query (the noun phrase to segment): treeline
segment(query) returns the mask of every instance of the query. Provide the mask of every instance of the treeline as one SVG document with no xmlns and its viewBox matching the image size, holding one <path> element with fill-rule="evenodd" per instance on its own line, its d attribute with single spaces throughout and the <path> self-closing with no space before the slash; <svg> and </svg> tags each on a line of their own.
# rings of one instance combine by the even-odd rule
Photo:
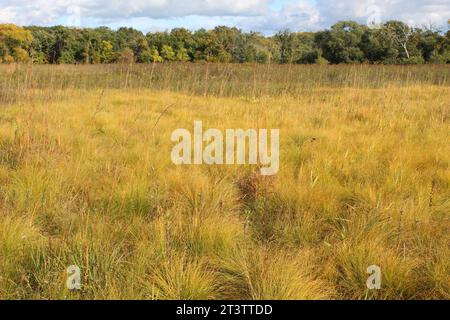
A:
<svg viewBox="0 0 450 320">
<path fill-rule="evenodd" d="M 430 29 L 412 28 L 402 22 L 390 20 L 377 28 L 370 28 L 352 21 L 340 21 L 329 29 L 316 32 L 296 32 L 282 31 L 273 36 L 268 37 L 256 32 L 247 33 L 235 28 L 220 26 L 210 30 L 201 29 L 193 32 L 183 28 L 173 29 L 169 32 L 153 32 L 145 34 L 132 28 L 122 28 L 115 30 L 106 27 L 92 28 L 71 28 L 62 26 L 48 27 L 20 27 L 10 24 L 0 25 L 0 63 L 31 62 L 38 64 L 91 64 L 125 62 L 150 63 L 172 61 L 186 61 L 272 63 L 324 64 L 353 63 L 412 64 L 433 63 L 450 63 L 450 30 L 445 33 Z"/>
</svg>

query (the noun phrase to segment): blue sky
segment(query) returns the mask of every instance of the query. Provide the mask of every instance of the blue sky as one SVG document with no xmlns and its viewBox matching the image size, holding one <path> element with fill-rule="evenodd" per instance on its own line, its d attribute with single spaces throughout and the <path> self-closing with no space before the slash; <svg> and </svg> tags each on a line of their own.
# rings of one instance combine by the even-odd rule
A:
<svg viewBox="0 0 450 320">
<path fill-rule="evenodd" d="M 450 0 L 412 0 L 408 1 L 392 0 L 343 0 L 339 1 L 315 0 L 126 0 L 0 0 L 0 23 L 15 23 L 21 25 L 52 25 L 85 26 L 92 27 L 104 25 L 114 28 L 122 26 L 132 26 L 145 32 L 166 30 L 176 27 L 185 27 L 193 30 L 201 28 L 211 28 L 218 25 L 236 26 L 247 31 L 251 30 L 271 34 L 283 29 L 310 31 L 326 28 L 340 20 L 351 19 L 365 24 L 368 20 L 386 21 L 392 19 L 401 20 L 415 26 L 431 25 L 446 30 L 447 21 L 450 17 Z"/>
</svg>

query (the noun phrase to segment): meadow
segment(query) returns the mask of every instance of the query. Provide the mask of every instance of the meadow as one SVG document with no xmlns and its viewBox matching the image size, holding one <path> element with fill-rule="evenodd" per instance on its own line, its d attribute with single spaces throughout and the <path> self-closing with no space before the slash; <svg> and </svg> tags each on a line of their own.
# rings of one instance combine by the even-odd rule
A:
<svg viewBox="0 0 450 320">
<path fill-rule="evenodd" d="M 395 66 L 357 65 L 280 65 L 171 63 L 142 65 L 137 64 L 77 66 L 0 65 L 0 299 L 450 299 L 450 67 L 446 65 Z M 275 176 L 261 176 L 256 165 L 174 165 L 169 155 L 174 144 L 169 137 L 176 128 L 192 128 L 194 119 L 211 128 L 280 128 L 280 170 Z M 382 275 L 381 290 L 369 290 L 366 286 L 367 266 L 379 265 Z M 70 291 L 66 288 L 67 266 L 78 265 L 81 271 L 81 290 Z"/>
</svg>

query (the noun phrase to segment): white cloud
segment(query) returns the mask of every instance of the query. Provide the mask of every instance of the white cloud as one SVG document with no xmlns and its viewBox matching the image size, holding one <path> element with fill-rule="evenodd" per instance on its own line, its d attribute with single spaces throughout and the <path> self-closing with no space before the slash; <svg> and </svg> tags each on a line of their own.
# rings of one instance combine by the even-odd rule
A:
<svg viewBox="0 0 450 320">
<path fill-rule="evenodd" d="M 260 31 L 264 31 L 270 33 L 276 31 L 285 29 L 296 30 L 313 30 L 319 28 L 320 11 L 306 0 L 299 0 L 287 4 L 278 10 L 273 10 L 267 14 L 255 18 L 253 17 L 248 17 L 241 19 L 241 23 L 245 28 Z"/>
<path fill-rule="evenodd" d="M 0 8 L 0 21 L 11 22 L 15 20 L 17 15 L 16 10 L 14 7 L 3 7 L 5 8 Z"/>
<path fill-rule="evenodd" d="M 112 1 L 104 0 L 91 1 L 87 0 L 81 0 L 80 3 L 84 13 L 89 16 L 95 16 L 103 18 L 109 18 L 113 17 L 117 18 L 130 17 L 164 18 L 177 17 L 191 15 L 195 14 L 204 16 L 253 15 L 262 13 L 267 4 L 267 0 L 251 0 L 247 1 L 235 0 L 192 0 L 188 1 L 172 0 L 136 0 L 124 2 L 116 0 Z"/>
<path fill-rule="evenodd" d="M 330 1 L 323 0 L 316 0 L 317 7 L 321 14 L 320 23 L 323 26 L 329 26 L 340 20 L 349 19 L 364 23 L 366 22 L 368 15 L 367 9 L 372 6 L 379 8 L 381 21 L 384 22 L 390 20 L 400 20 L 416 26 L 429 25 L 430 23 L 441 26 L 445 26 L 448 18 L 450 17 L 450 0 L 412 0 L 408 1 L 392 0 L 342 0 L 330 5 Z"/>
<path fill-rule="evenodd" d="M 10 10 L 0 16 L 1 21 L 13 20 L 18 23 L 23 24 L 43 24 L 56 20 L 67 15 L 67 8 L 79 6 L 82 17 L 89 18 L 95 18 L 101 20 L 113 21 L 125 18 L 138 18 L 143 17 L 157 19 L 186 16 L 194 14 L 204 16 L 247 16 L 263 14 L 267 6 L 268 0 L 249 0 L 245 1 L 237 0 L 133 0 L 126 1 L 110 0 L 0 0 L 0 13 L 7 9 Z M 11 16 L 10 11 L 16 12 Z"/>
<path fill-rule="evenodd" d="M 37 24 L 38 25 L 69 24 L 80 20 L 82 25 L 94 26 L 103 25 L 131 25 L 145 30 L 154 26 L 171 28 L 175 26 L 184 26 L 190 28 L 198 28 L 203 22 L 207 28 L 212 24 L 217 25 L 221 24 L 237 26 L 244 29 L 272 33 L 278 30 L 288 28 L 292 30 L 315 30 L 328 27 L 340 20 L 349 19 L 365 23 L 370 13 L 367 9 L 375 6 L 379 9 L 381 22 L 394 19 L 419 25 L 432 23 L 438 26 L 445 26 L 450 14 L 450 0 L 412 0 L 408 1 L 392 0 L 341 0 L 337 1 L 321 0 L 126 0 L 0 0 L 0 23 L 8 22 L 23 25 Z"/>
</svg>

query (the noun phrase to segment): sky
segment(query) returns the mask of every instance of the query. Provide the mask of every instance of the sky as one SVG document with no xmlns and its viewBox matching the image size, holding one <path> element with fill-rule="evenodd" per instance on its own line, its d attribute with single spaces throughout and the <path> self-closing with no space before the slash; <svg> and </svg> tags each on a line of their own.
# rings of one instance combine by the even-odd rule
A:
<svg viewBox="0 0 450 320">
<path fill-rule="evenodd" d="M 82 27 L 108 26 L 114 29 L 123 26 L 133 27 L 144 32 L 169 30 L 176 27 L 183 27 L 193 30 L 201 28 L 209 29 L 219 25 L 233 26 L 248 31 L 258 31 L 268 35 L 287 29 L 294 31 L 314 31 L 327 28 L 340 20 L 354 20 L 364 24 L 373 22 L 377 23 L 394 19 L 403 21 L 413 26 L 433 26 L 444 31 L 448 29 L 447 22 L 450 17 L 450 0 L 342 0 L 338 1 L 326 0 L 124 0 L 0 0 L 0 23 L 13 23 L 19 25 L 40 25 L 44 26 L 59 25 Z"/>
</svg>

